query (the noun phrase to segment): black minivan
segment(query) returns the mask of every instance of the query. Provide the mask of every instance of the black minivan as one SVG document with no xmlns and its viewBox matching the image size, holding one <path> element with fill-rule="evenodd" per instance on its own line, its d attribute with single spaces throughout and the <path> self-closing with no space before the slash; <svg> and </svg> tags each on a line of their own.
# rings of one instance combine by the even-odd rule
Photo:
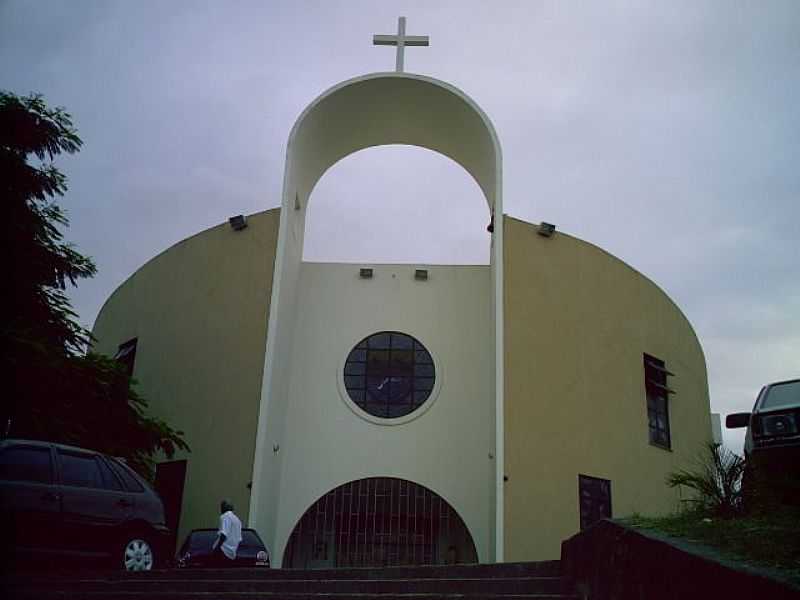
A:
<svg viewBox="0 0 800 600">
<path fill-rule="evenodd" d="M 51 557 L 57 555 L 84 558 L 88 561 L 102 559 L 114 567 L 132 571 L 150 570 L 169 555 L 170 532 L 166 526 L 163 502 L 147 482 L 121 461 L 94 451 L 49 442 L 7 439 L 0 441 L 0 520 L 3 554 L 10 553 L 9 557 L 38 559 L 52 566 Z"/>
</svg>

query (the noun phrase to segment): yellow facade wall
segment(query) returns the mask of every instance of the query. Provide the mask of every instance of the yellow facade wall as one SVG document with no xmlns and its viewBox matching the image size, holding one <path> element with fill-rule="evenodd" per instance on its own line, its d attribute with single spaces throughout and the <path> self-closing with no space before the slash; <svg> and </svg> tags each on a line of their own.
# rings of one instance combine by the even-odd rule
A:
<svg viewBox="0 0 800 600">
<path fill-rule="evenodd" d="M 711 437 L 710 413 L 705 358 L 693 329 L 676 305 L 650 280 L 601 249 L 560 232 L 549 239 L 536 234 L 537 226 L 508 217 L 504 219 L 505 396 L 504 401 L 505 445 L 504 549 L 506 561 L 558 559 L 561 541 L 579 531 L 578 474 L 610 479 L 613 516 L 672 512 L 680 506 L 679 491 L 668 488 L 664 482 L 667 472 L 691 465 Z M 661 359 L 675 376 L 668 379 L 675 392 L 669 399 L 672 450 L 650 445 L 643 368 L 643 352 Z"/>
<path fill-rule="evenodd" d="M 94 325 L 95 351 L 114 356 L 120 343 L 138 337 L 134 376 L 139 382 L 138 390 L 149 402 L 149 412 L 184 432 L 192 453 L 174 457 L 188 460 L 178 541 L 193 528 L 217 526 L 220 499 L 230 497 L 243 521 L 248 516 L 253 461 L 280 209 L 275 209 L 248 216 L 248 227 L 237 233 L 226 222 L 176 244 L 144 265 L 119 287 L 104 305 Z"/>
</svg>

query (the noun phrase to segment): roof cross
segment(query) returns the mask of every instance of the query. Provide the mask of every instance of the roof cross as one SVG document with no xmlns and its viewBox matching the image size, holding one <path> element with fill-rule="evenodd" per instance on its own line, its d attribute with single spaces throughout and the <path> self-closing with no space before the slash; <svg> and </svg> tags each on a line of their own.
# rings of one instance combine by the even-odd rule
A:
<svg viewBox="0 0 800 600">
<path fill-rule="evenodd" d="M 373 45 L 388 45 L 397 46 L 396 61 L 396 72 L 403 72 L 404 68 L 404 52 L 405 46 L 429 46 L 429 36 L 405 36 L 406 17 L 401 16 L 398 20 L 398 30 L 397 35 L 373 35 Z"/>
</svg>

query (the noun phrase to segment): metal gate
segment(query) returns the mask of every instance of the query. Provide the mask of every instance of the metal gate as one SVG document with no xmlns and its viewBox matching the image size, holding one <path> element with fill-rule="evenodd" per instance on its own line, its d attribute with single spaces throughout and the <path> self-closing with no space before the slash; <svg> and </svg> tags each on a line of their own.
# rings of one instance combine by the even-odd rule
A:
<svg viewBox="0 0 800 600">
<path fill-rule="evenodd" d="M 427 488 L 405 480 L 390 478 L 368 478 L 347 483 L 326 494 L 307 510 L 296 526 L 288 542 L 283 562 L 284 568 L 305 568 L 445 564 L 460 562 L 476 562 L 477 558 L 473 541 L 460 517 L 446 501 Z"/>
</svg>

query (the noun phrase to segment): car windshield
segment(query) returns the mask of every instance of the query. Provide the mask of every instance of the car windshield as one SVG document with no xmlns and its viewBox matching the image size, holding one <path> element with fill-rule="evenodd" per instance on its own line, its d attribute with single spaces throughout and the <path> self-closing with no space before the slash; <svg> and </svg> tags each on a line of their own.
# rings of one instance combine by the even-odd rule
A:
<svg viewBox="0 0 800 600">
<path fill-rule="evenodd" d="M 785 407 L 800 406 L 800 380 L 796 380 L 770 386 L 761 407 L 763 409 L 771 409 Z"/>
</svg>

